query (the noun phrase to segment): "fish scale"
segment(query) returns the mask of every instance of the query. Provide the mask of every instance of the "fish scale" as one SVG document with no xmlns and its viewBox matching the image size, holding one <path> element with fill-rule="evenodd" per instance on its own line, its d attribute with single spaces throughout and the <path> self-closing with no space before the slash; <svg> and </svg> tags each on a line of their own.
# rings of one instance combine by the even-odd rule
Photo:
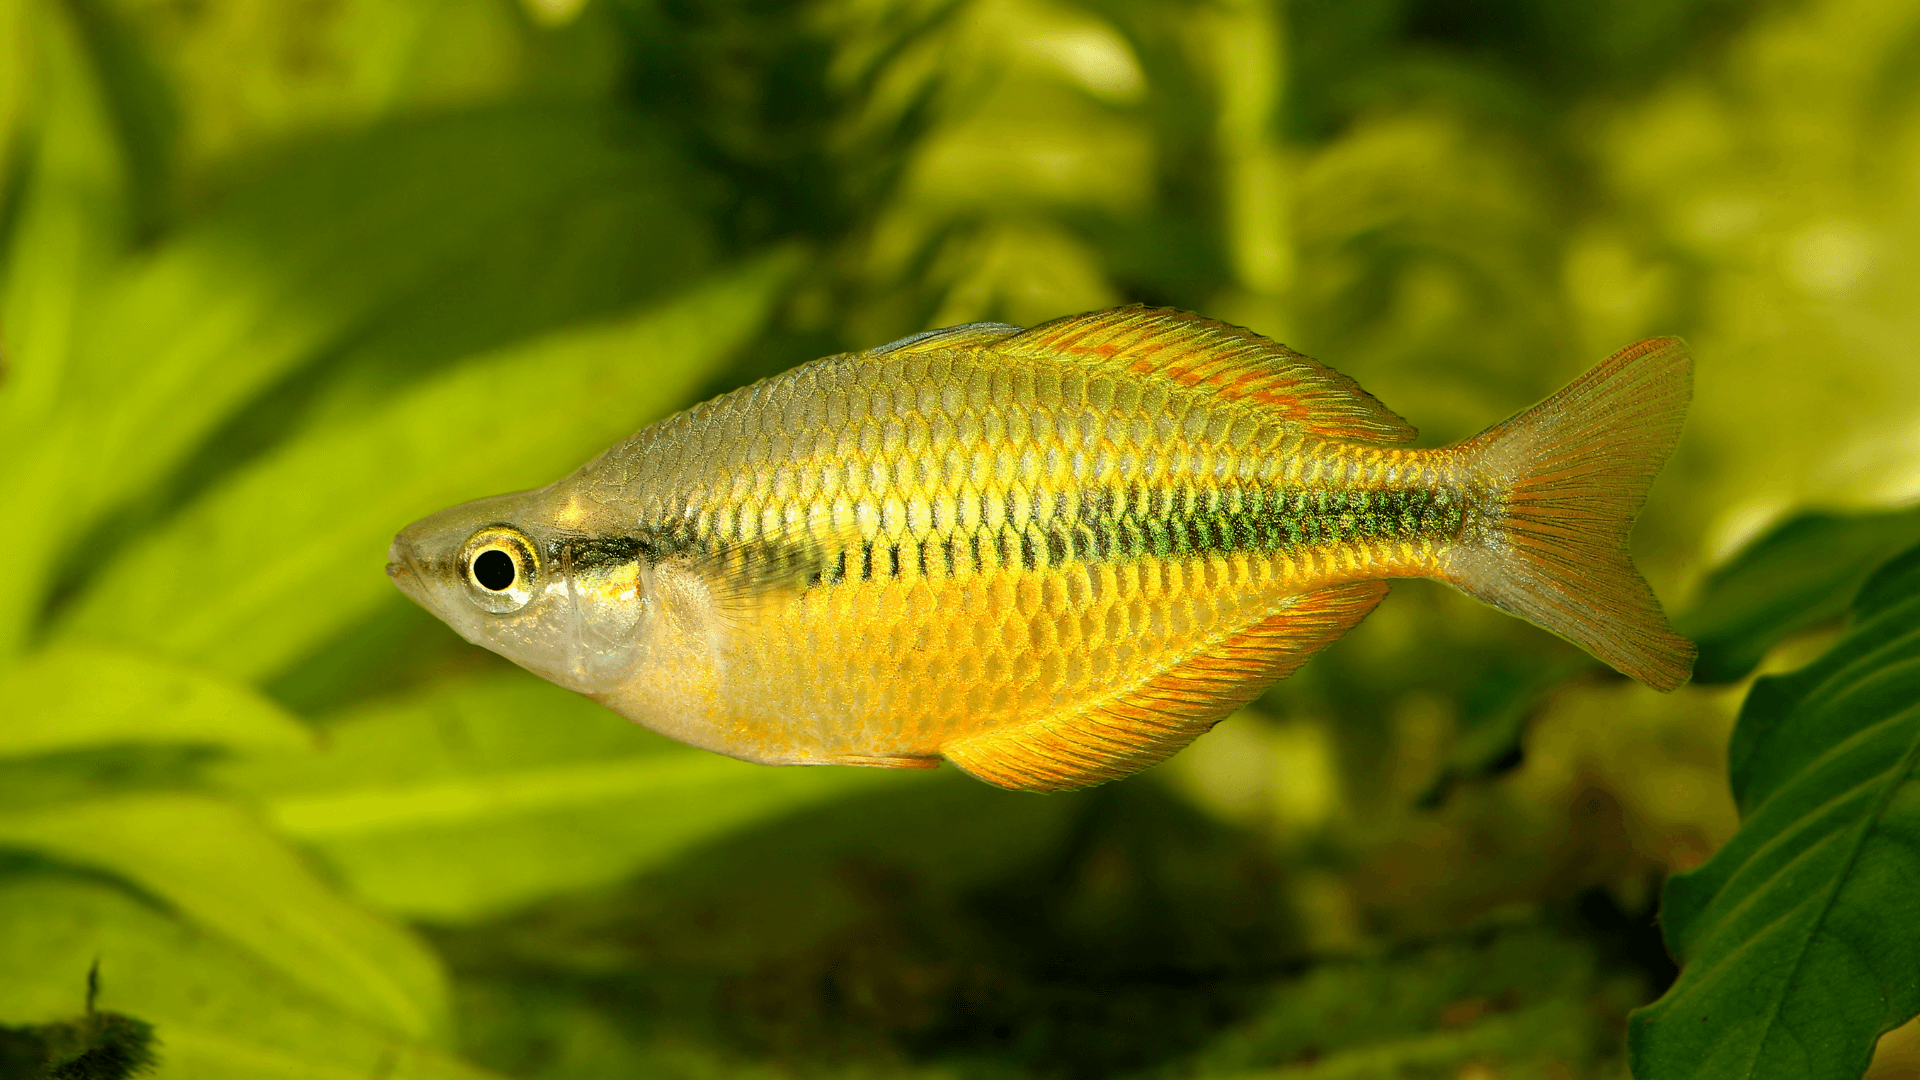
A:
<svg viewBox="0 0 1920 1080">
<path fill-rule="evenodd" d="M 418 523 L 395 541 L 394 580 L 470 638 L 675 738 L 754 761 L 922 767 L 946 759 L 993 783 L 1039 789 L 1079 786 L 1135 771 L 1171 753 L 1351 627 L 1385 594 L 1384 577 L 1435 576 L 1569 637 L 1655 686 L 1678 685 L 1690 656 L 1626 557 L 1626 535 L 1647 483 L 1677 437 L 1689 369 L 1683 345 L 1655 340 L 1622 352 L 1547 403 L 1456 448 L 1405 450 L 1413 430 L 1342 376 L 1253 334 L 1179 312 L 1122 308 L 1023 331 L 995 324 L 963 327 L 809 364 L 660 421 L 548 488 L 460 506 Z M 471 563 L 488 543 L 513 555 L 516 577 L 500 590 L 475 578 Z"/>
</svg>

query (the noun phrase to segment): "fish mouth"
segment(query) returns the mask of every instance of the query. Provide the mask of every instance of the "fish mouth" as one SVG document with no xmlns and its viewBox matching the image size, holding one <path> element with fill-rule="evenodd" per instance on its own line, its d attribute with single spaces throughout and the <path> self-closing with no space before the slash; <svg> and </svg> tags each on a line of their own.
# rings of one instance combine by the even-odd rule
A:
<svg viewBox="0 0 1920 1080">
<path fill-rule="evenodd" d="M 386 574 L 401 591 L 416 602 L 431 610 L 432 606 L 428 601 L 425 586 L 408 552 L 404 549 L 400 540 L 396 539 L 389 549 L 389 560 L 386 565 Z"/>
</svg>

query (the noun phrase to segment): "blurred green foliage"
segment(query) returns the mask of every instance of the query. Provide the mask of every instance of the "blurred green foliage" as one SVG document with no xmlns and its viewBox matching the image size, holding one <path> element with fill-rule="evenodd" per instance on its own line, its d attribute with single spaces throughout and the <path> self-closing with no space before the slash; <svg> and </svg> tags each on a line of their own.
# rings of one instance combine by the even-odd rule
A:
<svg viewBox="0 0 1920 1080">
<path fill-rule="evenodd" d="M 151 1027 L 164 1077 L 1645 1077 L 1813 1075 L 1742 1023 L 1786 1017 L 1825 1075 L 1858 1075 L 1887 1029 L 1917 1005 L 1900 977 L 1848 969 L 1839 943 L 1912 910 L 1911 556 L 1920 491 L 1920 3 L 1915 0 L 9 0 L 0 3 L 0 500 L 12 601 L 0 608 L 0 1071 Z M 1703 650 L 1700 684 L 1665 697 L 1623 682 L 1568 645 L 1439 586 L 1409 581 L 1361 627 L 1259 703 L 1150 774 L 1089 792 L 1039 798 L 986 788 L 950 771 L 764 770 L 666 743 L 455 638 L 383 580 L 387 537 L 414 517 L 475 496 L 541 483 L 687 402 L 817 356 L 928 328 L 1002 318 L 1020 324 L 1130 300 L 1190 307 L 1273 335 L 1357 377 L 1432 445 L 1472 434 L 1546 394 L 1609 350 L 1680 332 L 1700 357 L 1697 405 L 1635 537 L 1637 557 Z M 1793 844 L 1858 857 L 1806 887 L 1760 875 Z M 1920 1074 L 1911 1027 L 1881 1041 L 1878 1076 Z M 1736 950 L 1748 919 L 1778 910 L 1792 939 Z M 1664 1037 L 1676 1012 L 1721 1017 L 1712 1031 Z"/>
</svg>

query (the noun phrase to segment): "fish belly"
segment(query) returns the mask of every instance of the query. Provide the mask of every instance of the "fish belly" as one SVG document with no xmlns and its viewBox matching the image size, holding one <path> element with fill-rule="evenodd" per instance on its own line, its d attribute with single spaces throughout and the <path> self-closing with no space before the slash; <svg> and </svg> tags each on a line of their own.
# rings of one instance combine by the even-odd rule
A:
<svg viewBox="0 0 1920 1080">
<path fill-rule="evenodd" d="M 1041 571 L 1010 569 L 812 590 L 736 631 L 722 678 L 730 714 L 746 719 L 736 752 L 761 760 L 830 761 L 934 757 L 956 739 L 1052 715 L 1079 712 L 1120 687 L 1164 669 L 1271 610 L 1285 586 L 1276 559 L 1215 554 L 1192 559 L 1070 564 Z"/>
</svg>

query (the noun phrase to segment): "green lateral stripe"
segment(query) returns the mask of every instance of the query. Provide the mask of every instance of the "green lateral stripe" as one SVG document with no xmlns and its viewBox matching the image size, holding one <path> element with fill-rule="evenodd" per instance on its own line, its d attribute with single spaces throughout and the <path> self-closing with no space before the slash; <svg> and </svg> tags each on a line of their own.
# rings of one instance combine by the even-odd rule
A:
<svg viewBox="0 0 1920 1080">
<path fill-rule="evenodd" d="M 1188 486 L 1132 486 L 1084 492 L 1075 514 L 1064 511 L 1056 498 L 1051 517 L 1030 517 L 1024 526 L 927 528 L 921 535 L 893 542 L 882 537 L 822 552 L 804 544 L 739 540 L 741 515 L 726 515 L 732 525 L 724 532 L 695 524 L 711 518 L 687 514 L 673 525 L 642 530 L 639 536 L 571 539 L 575 566 L 637 558 L 653 563 L 679 558 L 705 562 L 735 583 L 814 586 L 912 577 L 952 578 L 969 566 L 975 573 L 1010 565 L 1037 572 L 1072 562 L 1122 562 L 1148 558 L 1178 559 L 1243 552 L 1284 552 L 1311 547 L 1377 541 L 1456 539 L 1475 526 L 1483 497 L 1463 490 L 1281 488 L 1199 489 Z M 999 502 L 1009 523 L 1021 506 L 1019 493 L 982 494 L 982 507 Z"/>
</svg>

